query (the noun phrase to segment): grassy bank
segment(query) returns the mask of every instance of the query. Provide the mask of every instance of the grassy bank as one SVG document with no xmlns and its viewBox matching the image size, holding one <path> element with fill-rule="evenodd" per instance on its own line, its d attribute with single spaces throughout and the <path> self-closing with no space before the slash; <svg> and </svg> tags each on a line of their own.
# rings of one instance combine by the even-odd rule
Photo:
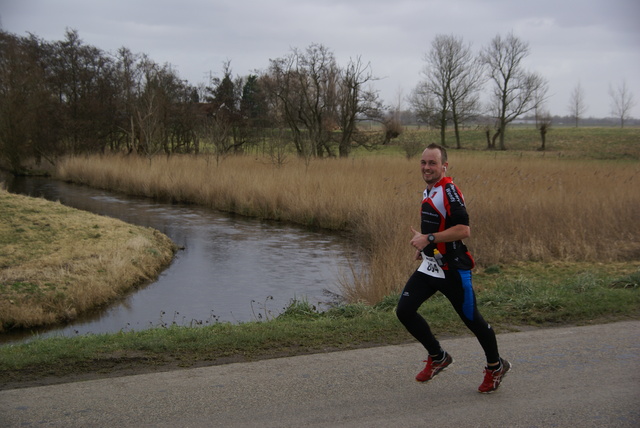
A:
<svg viewBox="0 0 640 428">
<path fill-rule="evenodd" d="M 81 313 L 112 301 L 134 287 L 154 277 L 171 261 L 175 248 L 169 238 L 152 229 L 133 226 L 117 220 L 69 208 L 58 203 L 12 194 L 0 189 L 0 289 L 0 331 L 11 328 L 21 328 L 58 323 L 71 320 Z"/>
</svg>

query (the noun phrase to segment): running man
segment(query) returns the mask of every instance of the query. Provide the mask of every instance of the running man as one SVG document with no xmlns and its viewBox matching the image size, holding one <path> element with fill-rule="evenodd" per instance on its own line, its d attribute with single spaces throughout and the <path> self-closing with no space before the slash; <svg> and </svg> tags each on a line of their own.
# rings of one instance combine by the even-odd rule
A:
<svg viewBox="0 0 640 428">
<path fill-rule="evenodd" d="M 426 300 L 439 291 L 445 295 L 467 327 L 473 332 L 484 351 L 487 363 L 484 373 L 484 380 L 477 390 L 482 393 L 490 393 L 498 389 L 504 377 L 511 368 L 511 363 L 500 357 L 495 332 L 478 311 L 472 283 L 471 271 L 475 263 L 471 255 L 462 241 L 470 236 L 469 218 L 462 193 L 446 174 L 448 164 L 446 148 L 432 143 L 424 151 L 421 158 L 421 174 L 427 185 L 422 202 L 421 219 L 421 232 L 411 228 L 413 235 L 410 244 L 416 248 L 415 258 L 423 262 L 407 281 L 397 306 L 397 317 L 409 332 L 424 346 L 428 353 L 425 368 L 415 377 L 418 382 L 427 382 L 454 362 L 453 358 L 443 349 L 431 331 L 427 321 L 416 311 Z"/>
</svg>

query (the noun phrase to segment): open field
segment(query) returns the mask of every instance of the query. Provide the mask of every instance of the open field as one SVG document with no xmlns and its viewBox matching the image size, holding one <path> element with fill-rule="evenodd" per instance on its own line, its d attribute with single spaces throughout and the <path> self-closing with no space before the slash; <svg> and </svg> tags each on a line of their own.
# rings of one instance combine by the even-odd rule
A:
<svg viewBox="0 0 640 428">
<path fill-rule="evenodd" d="M 541 139 L 538 130 L 532 125 L 513 125 L 507 129 L 506 142 L 507 151 L 486 151 L 487 141 L 483 130 L 479 128 L 466 128 L 461 131 L 461 141 L 462 149 L 466 151 L 483 151 L 485 155 L 497 157 L 528 156 L 554 157 L 568 159 L 628 160 L 633 161 L 640 161 L 640 128 L 636 127 L 623 128 L 607 127 L 581 127 L 577 128 L 564 126 L 552 127 L 547 135 L 546 148 L 544 152 L 537 151 L 541 145 Z M 393 145 L 400 147 L 405 143 L 413 141 L 439 142 L 439 136 L 437 131 L 429 131 L 408 126 L 398 139 Z M 447 134 L 447 147 L 456 148 L 454 133 L 450 130 Z"/>
</svg>

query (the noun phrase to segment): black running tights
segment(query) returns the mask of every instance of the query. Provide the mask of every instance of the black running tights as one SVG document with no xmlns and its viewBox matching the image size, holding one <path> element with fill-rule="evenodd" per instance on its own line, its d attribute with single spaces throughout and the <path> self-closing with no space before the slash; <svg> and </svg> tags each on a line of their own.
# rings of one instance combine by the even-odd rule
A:
<svg viewBox="0 0 640 428">
<path fill-rule="evenodd" d="M 475 294 L 472 287 L 471 272 L 466 270 L 448 270 L 444 279 L 435 278 L 418 271 L 413 274 L 407 282 L 399 300 L 396 311 L 398 318 L 408 331 L 423 345 L 430 355 L 436 355 L 442 351 L 439 343 L 433 334 L 426 320 L 417 312 L 419 307 L 430 297 L 439 291 L 445 295 L 467 327 L 474 333 L 484 351 L 488 363 L 495 363 L 499 361 L 498 347 L 495 334 L 490 325 L 486 322 L 477 309 Z"/>
</svg>

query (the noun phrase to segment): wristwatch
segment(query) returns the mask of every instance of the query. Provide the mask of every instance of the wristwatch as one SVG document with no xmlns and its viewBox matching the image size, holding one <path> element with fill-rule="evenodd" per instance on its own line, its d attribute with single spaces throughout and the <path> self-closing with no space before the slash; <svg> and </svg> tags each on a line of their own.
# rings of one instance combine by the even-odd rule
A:
<svg viewBox="0 0 640 428">
<path fill-rule="evenodd" d="M 432 234 L 428 234 L 427 237 L 429 243 L 434 243 L 435 241 L 435 236 Z"/>
</svg>

